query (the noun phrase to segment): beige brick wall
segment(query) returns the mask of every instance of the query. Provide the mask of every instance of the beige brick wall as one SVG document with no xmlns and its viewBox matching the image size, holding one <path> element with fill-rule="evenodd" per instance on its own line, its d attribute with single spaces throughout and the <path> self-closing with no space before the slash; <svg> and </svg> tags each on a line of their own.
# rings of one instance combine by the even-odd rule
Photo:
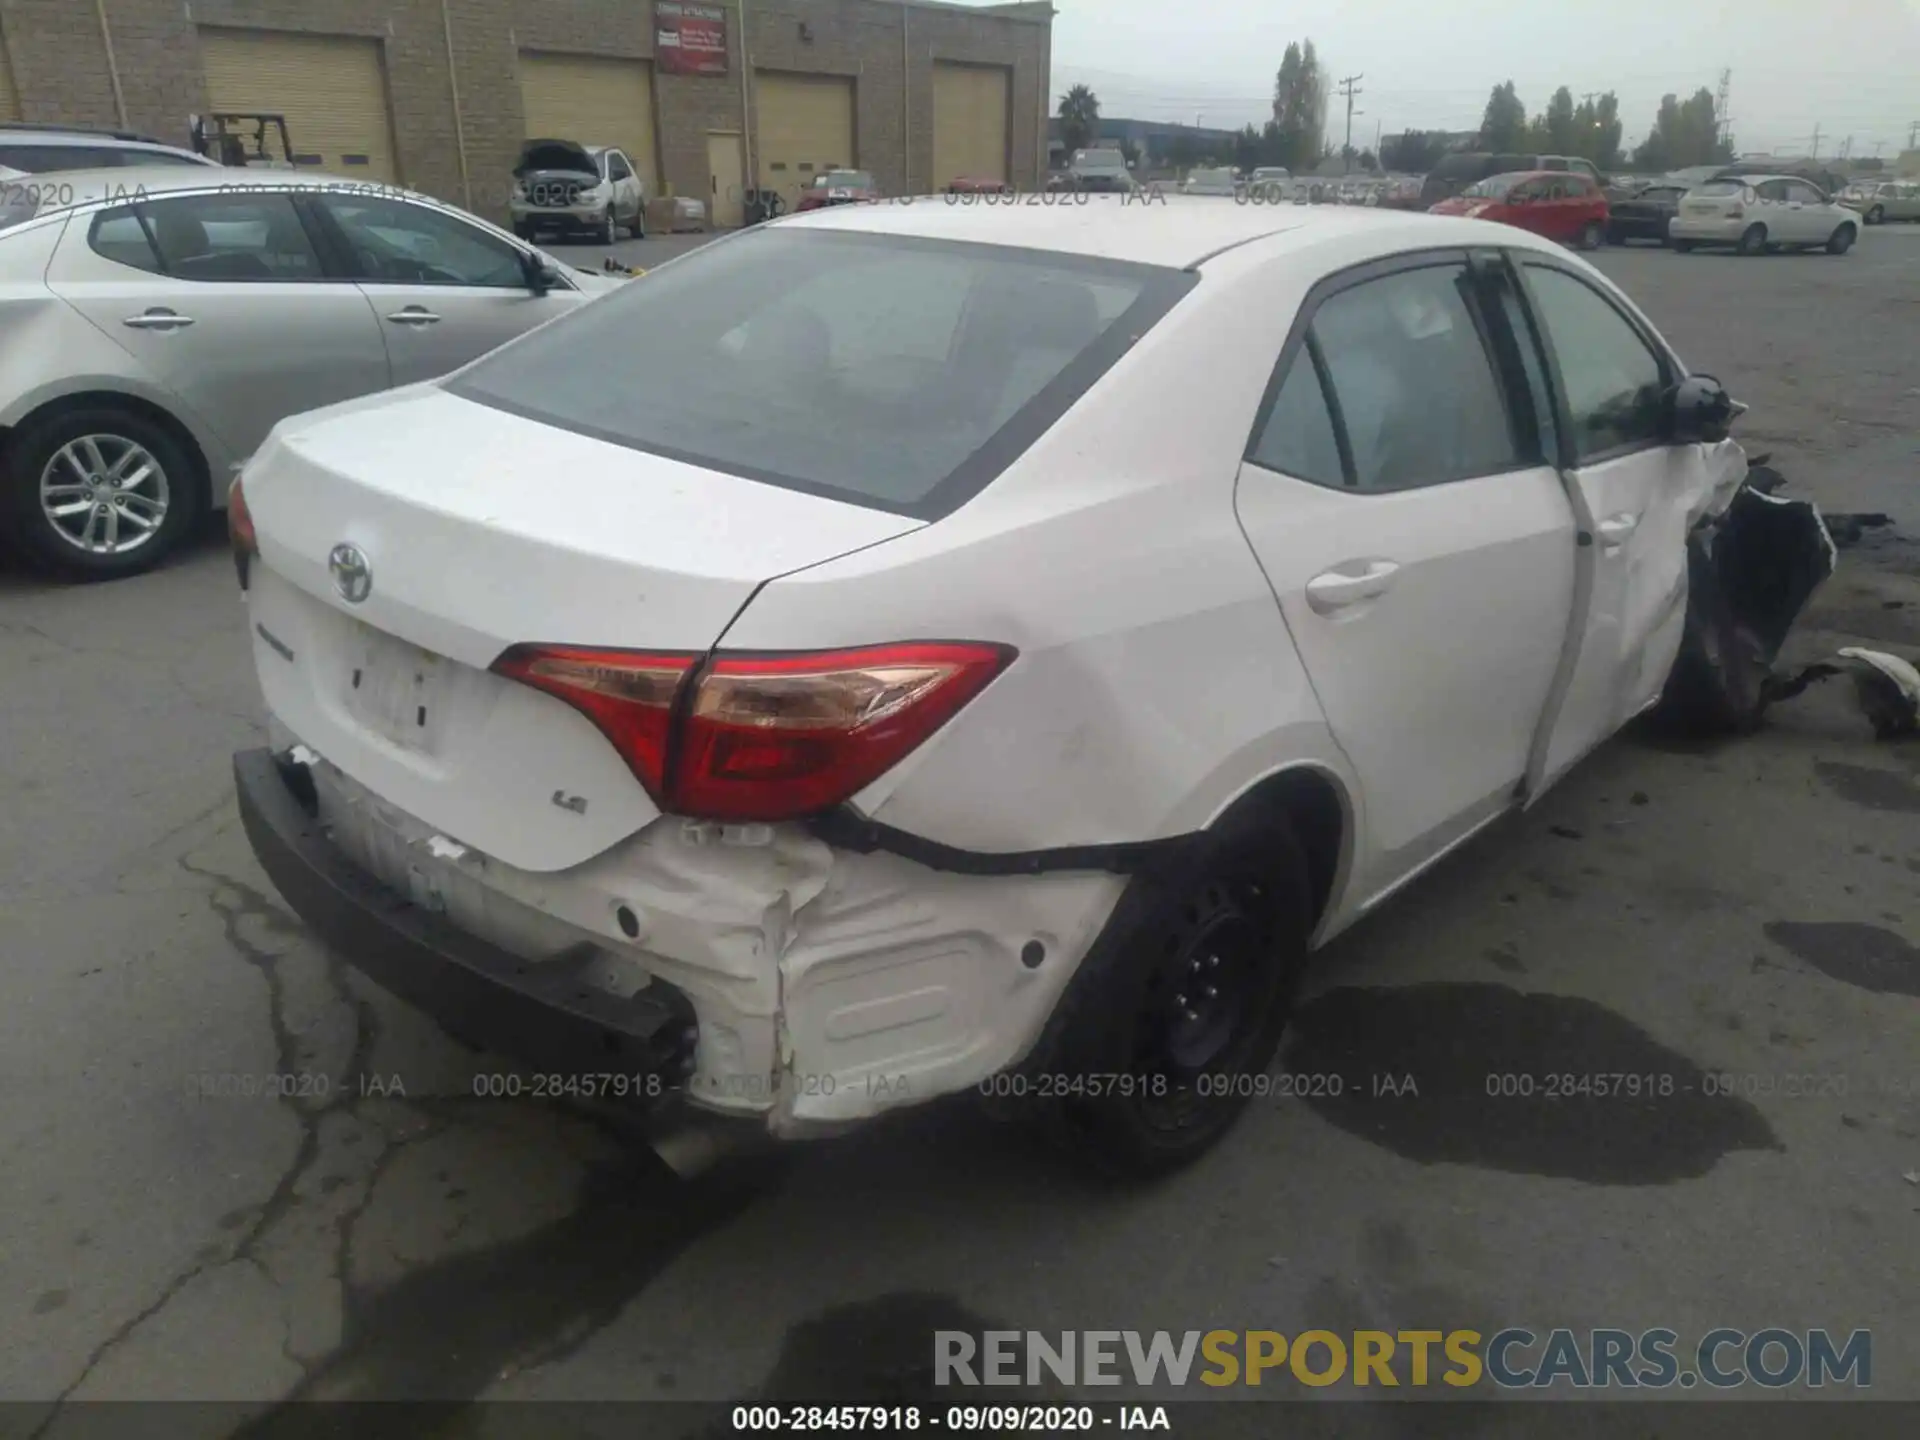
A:
<svg viewBox="0 0 1920 1440">
<path fill-rule="evenodd" d="M 524 132 L 515 58 L 521 49 L 652 59 L 652 4 L 644 0 L 105 0 L 128 126 L 184 144 L 188 114 L 207 108 L 196 27 L 217 26 L 373 37 L 382 43 L 399 171 L 404 183 L 498 218 L 503 214 L 510 170 Z M 1017 186 L 1034 187 L 1043 179 L 1051 25 L 1044 4 L 998 7 L 1009 14 L 885 0 L 745 0 L 747 63 L 753 68 L 851 76 L 855 83 L 857 160 L 891 193 L 927 188 L 932 165 L 932 65 L 937 59 L 1001 65 L 1013 70 L 1010 175 Z M 0 0 L 0 25 L 27 120 L 111 126 L 119 120 L 96 8 L 83 0 Z M 659 174 L 677 193 L 704 198 L 709 191 L 707 133 L 741 129 L 741 0 L 711 0 L 729 11 L 730 72 L 725 78 L 654 75 Z M 461 178 L 453 97 L 457 78 L 468 185 Z M 450 23 L 454 69 L 449 75 L 447 32 Z"/>
</svg>

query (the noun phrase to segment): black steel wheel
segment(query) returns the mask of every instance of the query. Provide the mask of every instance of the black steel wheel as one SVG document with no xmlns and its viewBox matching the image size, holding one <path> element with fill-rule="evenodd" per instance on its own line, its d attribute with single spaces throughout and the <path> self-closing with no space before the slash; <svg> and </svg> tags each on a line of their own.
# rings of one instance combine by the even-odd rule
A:
<svg viewBox="0 0 1920 1440">
<path fill-rule="evenodd" d="M 1190 1164 L 1219 1141 L 1263 1084 L 1285 1027 L 1304 964 L 1314 907 L 1306 862 L 1285 817 L 1254 801 L 1226 817 L 1178 858 L 1134 878 L 1064 997 L 1030 1067 L 1054 1097 L 1046 1119 L 1074 1152 L 1107 1175 L 1142 1178 Z"/>
</svg>

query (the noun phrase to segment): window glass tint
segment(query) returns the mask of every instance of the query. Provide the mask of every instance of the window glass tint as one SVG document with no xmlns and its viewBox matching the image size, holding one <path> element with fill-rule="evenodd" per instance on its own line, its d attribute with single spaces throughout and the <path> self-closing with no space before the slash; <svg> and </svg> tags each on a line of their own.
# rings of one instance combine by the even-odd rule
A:
<svg viewBox="0 0 1920 1440">
<path fill-rule="evenodd" d="M 933 492 L 1118 325 L 1139 332 L 1144 297 L 1180 293 L 1190 281 L 1173 271 L 988 247 L 778 228 L 740 236 L 687 256 L 482 360 L 449 384 L 455 392 L 551 423 L 727 471 L 897 509 L 944 503 Z M 987 455 L 955 485 L 960 490 L 1000 463 Z M 635 335 L 672 336 L 672 344 L 636 344 Z"/>
<path fill-rule="evenodd" d="M 1310 351 L 1304 345 L 1298 351 L 1259 436 L 1251 458 L 1257 464 L 1293 477 L 1335 487 L 1345 484 L 1335 431 L 1325 397 Z"/>
<path fill-rule="evenodd" d="M 117 165 L 117 160 L 112 158 L 92 158 L 101 155 L 112 156 L 112 152 L 84 146 L 56 146 L 41 144 L 0 144 L 0 166 L 26 173 L 47 173 L 95 168 Z"/>
<path fill-rule="evenodd" d="M 209 168 L 196 158 L 164 151 L 143 151 L 123 152 L 124 163 L 131 166 L 142 167 L 152 166 L 159 167 L 188 166 L 199 168 Z"/>
<path fill-rule="evenodd" d="M 1787 199 L 1787 184 L 1783 181 L 1772 181 L 1763 183 L 1756 187 L 1756 193 L 1761 200 L 1779 202 Z"/>
<path fill-rule="evenodd" d="M 1557 425 L 1541 339 L 1534 330 L 1521 300 L 1517 282 L 1512 273 L 1502 269 L 1492 282 L 1497 289 L 1501 310 L 1518 349 L 1534 414 L 1537 419 L 1545 455 L 1556 462 L 1559 452 Z"/>
<path fill-rule="evenodd" d="M 148 202 L 143 209 L 168 272 L 178 278 L 203 281 L 292 281 L 320 279 L 323 269 L 289 197 L 283 194 L 234 193 L 191 196 Z"/>
<path fill-rule="evenodd" d="M 1590 286 L 1558 270 L 1529 265 L 1529 280 L 1563 377 L 1576 454 L 1584 459 L 1619 447 L 1660 442 L 1663 438 L 1663 398 L 1665 379 L 1663 364 L 1619 311 Z"/>
<path fill-rule="evenodd" d="M 1787 184 L 1788 199 L 1805 204 L 1824 204 L 1824 197 L 1814 186 L 1802 181 L 1794 181 Z"/>
<path fill-rule="evenodd" d="M 1499 383 L 1465 297 L 1468 280 L 1464 265 L 1438 265 L 1397 273 L 1339 292 L 1318 308 L 1313 323 L 1345 424 L 1360 489 L 1400 489 L 1497 472 L 1520 463 Z"/>
<path fill-rule="evenodd" d="M 1699 187 L 1694 193 L 1704 196 L 1717 197 L 1729 197 L 1742 194 L 1747 188 L 1744 181 L 1736 179 L 1709 182 Z"/>
<path fill-rule="evenodd" d="M 398 201 L 355 194 L 324 193 L 318 201 L 338 224 L 352 256 L 354 278 L 374 282 L 448 285 L 524 289 L 527 284 L 520 251 L 502 239 L 443 212 Z"/>
<path fill-rule="evenodd" d="M 92 221 L 88 237 L 91 248 L 102 257 L 120 264 L 155 273 L 163 272 L 163 267 L 134 208 L 128 206 L 101 212 Z"/>
<path fill-rule="evenodd" d="M 608 158 L 609 177 L 615 181 L 627 178 L 633 173 L 623 156 L 616 152 Z"/>
</svg>

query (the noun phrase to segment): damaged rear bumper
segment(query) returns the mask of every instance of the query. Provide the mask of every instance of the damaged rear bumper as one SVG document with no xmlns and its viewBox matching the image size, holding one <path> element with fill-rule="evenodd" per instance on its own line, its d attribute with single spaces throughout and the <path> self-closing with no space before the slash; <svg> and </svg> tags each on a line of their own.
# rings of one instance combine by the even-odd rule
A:
<svg viewBox="0 0 1920 1440">
<path fill-rule="evenodd" d="M 606 1087 L 615 1097 L 658 1098 L 678 1087 L 692 1068 L 696 1017 L 684 994 L 659 984 L 624 999 L 577 983 L 575 964 L 530 967 L 523 958 L 462 931 L 351 863 L 328 837 L 303 768 L 262 748 L 236 753 L 233 764 L 240 816 L 256 857 L 285 900 L 324 941 L 381 986 L 432 1015 L 459 1039 L 527 1062 L 545 1073 L 622 1077 Z"/>
<path fill-rule="evenodd" d="M 669 1093 L 702 1110 L 754 1118 L 779 1138 L 819 1134 L 977 1084 L 1026 1057 L 1127 882 L 1117 873 L 974 875 L 943 873 L 901 856 L 835 847 L 799 826 L 744 827 L 741 834 L 664 818 L 582 865 L 550 874 L 521 871 L 430 831 L 298 744 L 288 752 L 245 751 L 234 758 L 242 815 L 260 862 L 292 907 L 348 961 L 464 1039 L 557 1073 L 663 1073 Z"/>
</svg>

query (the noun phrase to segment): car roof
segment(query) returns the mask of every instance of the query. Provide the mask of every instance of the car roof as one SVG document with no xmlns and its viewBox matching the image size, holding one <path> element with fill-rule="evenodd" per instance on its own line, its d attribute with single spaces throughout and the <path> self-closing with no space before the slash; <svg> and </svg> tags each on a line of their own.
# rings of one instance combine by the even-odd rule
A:
<svg viewBox="0 0 1920 1440">
<path fill-rule="evenodd" d="M 1407 249 L 1488 244 L 1558 249 L 1509 227 L 1462 218 L 1357 206 L 1284 204 L 1226 204 L 1219 198 L 1166 194 L 1144 202 L 1121 195 L 1086 195 L 1083 202 L 1044 206 L 952 206 L 934 198 L 881 205 L 831 208 L 783 217 L 771 225 L 988 244 L 1183 269 L 1248 242 L 1279 236 L 1303 248 L 1348 236 L 1405 245 Z"/>
<path fill-rule="evenodd" d="M 332 189 L 432 200 L 393 184 L 317 171 L 213 166 L 214 175 L 199 167 L 131 165 L 45 173 L 32 176 L 33 188 L 43 196 L 60 196 L 60 203 L 44 203 L 39 213 L 45 215 L 102 202 L 122 203 L 174 192 L 214 189 L 241 193 L 291 189 Z"/>
<path fill-rule="evenodd" d="M 208 159 L 186 148 L 146 137 L 84 130 L 44 130 L 0 124 L 0 143 L 13 143 L 53 149 L 64 148 L 113 149 L 135 151 L 151 151 L 182 155 L 191 155 L 197 160 Z"/>
</svg>

